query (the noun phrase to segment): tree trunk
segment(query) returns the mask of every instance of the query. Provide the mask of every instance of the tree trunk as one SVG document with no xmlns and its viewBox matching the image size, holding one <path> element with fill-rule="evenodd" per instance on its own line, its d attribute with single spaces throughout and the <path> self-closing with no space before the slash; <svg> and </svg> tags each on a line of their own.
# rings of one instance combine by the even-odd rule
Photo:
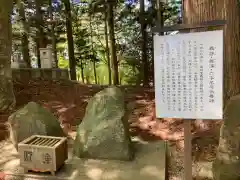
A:
<svg viewBox="0 0 240 180">
<path fill-rule="evenodd" d="M 147 34 L 146 30 L 145 13 L 145 9 L 144 11 L 145 5 L 144 0 L 140 0 L 140 18 L 141 28 L 142 40 L 141 45 L 142 57 L 141 61 L 142 60 L 141 64 L 142 62 L 143 78 L 143 83 L 146 87 L 148 85 L 149 75 L 149 70 L 147 58 Z"/>
<path fill-rule="evenodd" d="M 83 65 L 82 58 L 80 58 L 80 62 L 81 74 L 82 82 L 84 83 L 85 82 L 84 73 L 84 69 Z"/>
<path fill-rule="evenodd" d="M 118 67 L 118 63 L 116 49 L 115 37 L 114 26 L 114 22 L 113 5 L 110 3 L 108 3 L 108 10 L 107 8 L 108 16 L 108 22 L 109 32 L 110 46 L 111 56 L 111 60 L 113 75 L 113 83 L 114 85 L 118 85 L 119 83 L 119 78 Z"/>
<path fill-rule="evenodd" d="M 162 2 L 159 0 L 157 0 L 156 6 L 157 12 L 157 22 L 159 23 L 160 27 L 163 27 L 164 25 L 164 23 L 165 19 L 164 21 L 163 10 L 163 4 L 164 6 L 163 2 Z M 161 32 L 160 34 L 162 35 L 165 33 Z"/>
<path fill-rule="evenodd" d="M 71 80 L 76 80 L 76 61 L 74 55 L 74 44 L 73 40 L 72 25 L 71 11 L 70 2 L 69 0 L 63 0 L 63 2 L 65 6 L 66 23 L 67 34 L 68 44 L 69 61 L 70 74 Z"/>
<path fill-rule="evenodd" d="M 56 45 L 57 47 L 55 32 L 55 24 L 53 16 L 52 0 L 49 0 L 49 14 L 51 25 L 51 31 L 52 45 L 53 55 L 53 59 L 55 63 L 55 68 L 58 68 L 58 61 L 57 52 Z"/>
<path fill-rule="evenodd" d="M 163 5 L 161 1 L 157 0 L 158 1 L 152 1 L 152 5 L 153 11 L 157 10 L 157 21 L 156 21 L 157 23 L 152 22 L 152 27 L 156 26 L 157 24 L 161 26 L 159 27 L 163 27 L 164 26 L 163 9 Z M 151 54 L 152 58 L 151 69 L 152 79 L 153 85 L 153 87 L 155 83 L 154 80 L 154 33 L 152 33 L 152 38 L 151 36 L 152 41 L 151 46 Z M 160 34 L 162 35 L 165 34 L 161 32 Z"/>
<path fill-rule="evenodd" d="M 93 67 L 94 73 L 95 84 L 97 84 L 98 83 L 97 78 L 96 68 L 95 55 L 93 43 L 93 37 L 92 24 L 92 20 L 91 16 L 93 15 L 90 15 L 90 22 L 89 26 L 90 24 L 90 29 L 91 41 L 91 45 L 92 55 L 92 59 L 91 59 L 93 63 Z"/>
<path fill-rule="evenodd" d="M 37 37 L 35 40 L 36 48 L 36 52 L 37 62 L 38 68 L 41 68 L 41 64 L 40 53 L 40 49 L 39 40 Z"/>
<path fill-rule="evenodd" d="M 37 33 L 37 40 L 38 38 L 40 48 L 46 48 L 47 43 L 46 45 L 45 40 L 43 26 L 43 20 L 41 6 L 42 2 L 41 4 L 41 0 L 35 0 L 36 10 L 36 20 L 37 20 L 36 24 L 38 32 Z"/>
<path fill-rule="evenodd" d="M 14 108 L 15 104 L 15 97 L 13 91 L 12 77 L 11 66 L 11 60 L 12 38 L 11 19 L 11 15 L 13 6 L 13 2 L 12 0 L 8 0 L 6 1 L 0 1 L 0 113 L 2 113 L 8 110 L 12 110 Z"/>
<path fill-rule="evenodd" d="M 105 15 L 104 24 L 105 22 L 104 26 L 105 36 L 106 46 L 105 50 L 106 48 L 106 57 L 108 65 L 108 69 L 109 85 L 113 84 L 112 83 L 112 79 L 111 70 L 111 63 L 109 49 L 108 33 L 107 18 L 107 12 L 105 12 Z M 105 7 L 106 9 L 106 6 Z"/>
<path fill-rule="evenodd" d="M 152 61 L 151 68 L 152 79 L 153 87 L 155 85 L 154 70 L 154 34 L 152 33 L 151 39 L 152 37 L 151 50 Z"/>
<path fill-rule="evenodd" d="M 44 37 L 43 24 L 43 20 L 41 8 L 41 0 L 35 0 L 36 12 L 35 16 L 36 22 L 36 26 L 37 30 L 36 35 L 36 49 L 37 47 L 36 53 L 38 64 L 38 68 L 41 68 L 41 65 L 40 52 L 39 48 L 44 48 L 46 47 L 44 43 Z"/>
<path fill-rule="evenodd" d="M 27 67 L 30 68 L 31 68 L 31 62 L 29 52 L 29 46 L 28 48 L 29 43 L 28 36 L 29 30 L 28 25 L 26 21 L 25 12 L 24 3 L 20 1 L 19 4 L 19 13 L 23 26 L 24 31 L 22 37 L 21 42 L 22 40 L 22 50 L 23 58 L 25 62 Z"/>
<path fill-rule="evenodd" d="M 240 9 L 236 0 L 207 0 L 203 2 L 200 0 L 184 0 L 184 17 L 187 23 L 197 23 L 209 20 L 222 19 L 226 19 L 227 23 L 224 29 L 224 105 L 228 99 L 233 96 L 240 93 L 240 60 L 239 62 L 240 56 L 240 18 L 239 13 L 240 15 Z"/>
</svg>

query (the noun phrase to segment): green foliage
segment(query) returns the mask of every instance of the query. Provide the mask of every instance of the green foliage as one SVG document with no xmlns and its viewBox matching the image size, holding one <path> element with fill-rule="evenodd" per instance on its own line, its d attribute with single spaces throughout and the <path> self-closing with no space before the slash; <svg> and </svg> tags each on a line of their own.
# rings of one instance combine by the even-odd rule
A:
<svg viewBox="0 0 240 180">
<path fill-rule="evenodd" d="M 78 57 L 78 67 L 84 66 L 84 73 L 86 78 L 92 83 L 94 83 L 94 78 L 92 62 L 95 59 L 100 60 L 96 66 L 98 82 L 100 84 L 108 84 L 108 70 L 106 44 L 104 34 L 104 14 L 106 11 L 103 1 L 99 0 L 95 0 L 90 2 L 91 3 L 86 2 L 78 6 L 74 6 L 74 10 L 75 17 L 73 21 L 74 25 L 75 45 L 76 56 Z M 115 12 L 114 16 L 115 20 L 115 31 L 119 68 L 120 84 L 139 84 L 141 80 L 141 72 L 140 68 L 141 50 L 140 46 L 141 40 L 139 17 L 139 9 L 136 3 L 127 4 L 123 1 L 119 1 L 115 6 Z M 178 22 L 179 18 L 178 19 L 180 1 L 173 1 L 168 4 L 163 4 L 163 17 L 166 24 L 173 24 Z M 145 18 L 149 28 L 156 23 L 156 9 L 152 6 L 150 1 L 150 6 L 146 9 Z M 149 33 L 148 45 L 149 49 L 148 50 L 149 64 L 152 64 L 152 51 L 151 47 L 152 41 L 151 34 Z M 89 21 L 91 20 L 93 32 L 93 42 L 90 36 L 90 30 Z M 90 49 L 93 45 L 94 53 Z M 95 57 L 90 56 L 94 54 Z M 79 62 L 81 58 L 82 63 Z M 92 18 L 90 19 L 90 13 Z"/>
<path fill-rule="evenodd" d="M 95 62 L 98 82 L 100 84 L 108 84 L 108 57 L 105 36 L 105 16 L 106 8 L 103 0 L 85 0 L 80 3 L 71 4 L 73 31 L 75 57 L 77 62 L 77 73 L 80 78 L 83 70 L 85 82 L 94 83 L 94 72 L 93 62 Z M 140 31 L 140 15 L 138 1 L 112 1 L 115 6 L 114 13 L 115 25 L 115 34 L 118 60 L 119 74 L 121 84 L 139 84 L 141 81 L 141 66 L 140 62 L 141 56 L 141 43 L 142 39 Z M 42 22 L 41 25 L 48 43 L 51 43 L 51 25 L 54 24 L 55 28 L 55 34 L 57 41 L 58 63 L 59 68 L 69 68 L 69 62 L 67 58 L 66 28 L 64 8 L 61 0 L 52 2 L 54 22 L 49 21 L 49 4 L 48 0 L 41 1 Z M 25 0 L 24 4 L 26 19 L 29 29 L 28 35 L 30 43 L 29 46 L 32 59 L 36 59 L 36 45 L 35 41 L 37 37 L 37 26 L 39 22 L 35 15 L 36 9 L 35 4 L 35 0 Z M 166 25 L 174 24 L 179 22 L 180 0 L 173 0 L 167 4 L 163 4 L 163 18 Z M 15 52 L 21 52 L 21 36 L 23 32 L 23 26 L 20 20 L 18 8 L 17 4 L 15 4 L 13 15 L 13 38 L 14 36 L 13 48 Z M 155 6 L 156 0 L 151 0 L 143 16 L 148 30 L 157 23 L 157 10 Z M 148 50 L 147 48 L 149 68 L 153 62 L 152 51 L 152 35 L 149 31 L 148 36 Z M 91 24 L 92 29 L 89 28 Z"/>
<path fill-rule="evenodd" d="M 69 61 L 64 58 L 63 56 L 59 56 L 58 61 L 58 67 L 61 68 L 65 68 L 63 69 L 68 68 L 69 68 Z"/>
</svg>

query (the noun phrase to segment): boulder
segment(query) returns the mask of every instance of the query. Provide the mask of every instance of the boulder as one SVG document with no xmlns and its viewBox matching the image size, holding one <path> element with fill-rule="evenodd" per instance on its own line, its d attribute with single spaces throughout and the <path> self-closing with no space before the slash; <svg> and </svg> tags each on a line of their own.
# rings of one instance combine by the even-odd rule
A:
<svg viewBox="0 0 240 180">
<path fill-rule="evenodd" d="M 27 138 L 33 135 L 41 135 L 54 136 L 61 137 L 66 136 L 63 131 L 58 120 L 46 109 L 42 107 L 38 104 L 34 102 L 29 102 L 28 104 L 11 115 L 8 119 L 8 125 L 9 129 L 10 139 L 16 148 L 17 148 L 17 144 Z"/>
<path fill-rule="evenodd" d="M 213 175 L 215 180 L 239 180 L 240 178 L 240 95 L 238 95 L 230 99 L 225 108 L 224 113 L 224 122 L 221 127 L 220 132 L 219 144 L 215 161 L 213 163 Z"/>
<path fill-rule="evenodd" d="M 130 137 L 128 119 L 124 100 L 124 96 L 120 89 L 116 87 L 109 87 L 99 92 L 89 100 L 84 117 L 82 123 L 78 126 L 76 139 L 75 139 L 73 147 L 73 154 L 78 157 L 83 158 L 101 159 L 130 160 L 134 159 L 134 154 L 133 145 Z"/>
</svg>

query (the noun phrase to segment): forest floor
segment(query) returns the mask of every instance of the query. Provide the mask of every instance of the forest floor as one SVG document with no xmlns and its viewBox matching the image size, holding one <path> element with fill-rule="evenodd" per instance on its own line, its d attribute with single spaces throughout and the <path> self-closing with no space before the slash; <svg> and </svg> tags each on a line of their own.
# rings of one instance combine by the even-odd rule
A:
<svg viewBox="0 0 240 180">
<path fill-rule="evenodd" d="M 60 121 L 64 130 L 70 133 L 76 129 L 76 125 L 80 123 L 84 115 L 87 100 L 106 86 L 92 85 L 87 85 L 66 80 L 56 81 L 39 80 L 37 81 L 14 81 L 14 89 L 16 97 L 16 110 L 31 101 L 37 102 L 50 110 Z M 179 178 L 183 172 L 183 150 L 184 146 L 183 141 L 183 120 L 169 119 L 155 119 L 154 88 L 148 88 L 132 86 L 121 86 L 121 89 L 126 92 L 126 102 L 129 106 L 127 107 L 134 107 L 131 113 L 129 120 L 131 127 L 130 129 L 132 136 L 138 136 L 142 139 L 147 141 L 168 140 L 170 153 L 171 155 L 169 163 L 169 179 L 174 180 L 183 179 Z M 200 167 L 204 166 L 204 163 L 211 163 L 215 157 L 219 134 L 219 128 L 221 124 L 221 121 L 201 120 L 197 120 L 192 123 L 193 142 L 192 143 L 193 166 L 199 166 L 192 172 L 198 171 L 202 171 Z M 4 139 L 8 133 L 3 124 L 7 121 L 8 116 L 13 112 L 11 112 L 4 114 L 0 114 L 0 140 Z M 197 177 L 198 180 L 211 179 L 211 175 L 207 175 L 207 173 L 202 172 L 204 177 Z M 202 163 L 200 166 L 198 162 Z"/>
</svg>

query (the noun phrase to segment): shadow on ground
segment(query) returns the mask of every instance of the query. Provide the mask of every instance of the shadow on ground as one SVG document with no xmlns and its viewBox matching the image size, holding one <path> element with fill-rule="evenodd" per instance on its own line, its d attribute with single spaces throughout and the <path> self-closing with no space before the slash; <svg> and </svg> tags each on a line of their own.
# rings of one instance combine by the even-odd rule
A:
<svg viewBox="0 0 240 180">
<path fill-rule="evenodd" d="M 155 180 L 165 180 L 164 176 L 165 168 L 165 153 L 164 148 L 165 144 L 163 142 L 151 143 L 143 142 L 139 140 L 135 144 L 138 150 L 136 157 L 134 161 L 127 161 L 105 160 L 83 159 L 76 158 L 71 156 L 71 147 L 69 150 L 69 158 L 66 162 L 66 165 L 57 173 L 55 177 L 45 173 L 40 175 L 35 173 L 24 174 L 23 168 L 19 167 L 19 161 L 17 153 L 12 144 L 7 141 L 2 141 L 0 144 L 0 150 L 2 156 L 0 166 L 0 171 L 4 172 L 7 175 L 5 180 L 11 179 L 22 180 L 24 179 L 33 180 L 43 179 L 48 180 L 54 179 L 55 180 L 59 179 L 64 180 L 76 180 L 80 179 L 85 180 L 131 180 L 133 177 L 140 180 L 146 180 L 144 179 Z M 156 161 L 157 157 L 161 159 L 161 161 Z"/>
<path fill-rule="evenodd" d="M 67 80 L 60 80 L 56 81 L 52 80 L 40 80 L 28 81 L 14 81 L 14 88 L 17 104 L 15 111 L 29 102 L 34 101 L 42 105 L 51 111 L 60 121 L 65 131 L 70 132 L 74 131 L 76 125 L 80 123 L 84 115 L 88 99 L 107 86 L 89 85 L 81 84 Z M 130 115 L 129 117 L 131 135 L 139 137 L 143 140 L 148 141 L 168 140 L 170 143 L 173 150 L 180 153 L 183 149 L 183 120 L 169 119 L 156 119 L 155 114 L 154 89 L 134 86 L 121 86 L 120 88 L 126 93 L 126 103 L 128 106 Z M 213 147 L 206 147 L 209 143 L 202 143 L 209 139 L 211 140 L 215 135 L 218 139 L 221 121 L 215 121 L 207 120 L 203 121 L 199 120 L 192 123 L 193 142 L 193 159 L 200 162 L 201 161 L 205 162 L 212 161 L 215 156 L 217 141 L 212 143 Z M 0 114 L 0 140 L 5 139 L 8 135 L 7 131 L 4 125 L 8 117 L 13 112 L 9 112 L 4 114 Z M 175 170 L 178 171 L 183 169 L 183 162 L 178 165 L 175 165 Z"/>
</svg>

